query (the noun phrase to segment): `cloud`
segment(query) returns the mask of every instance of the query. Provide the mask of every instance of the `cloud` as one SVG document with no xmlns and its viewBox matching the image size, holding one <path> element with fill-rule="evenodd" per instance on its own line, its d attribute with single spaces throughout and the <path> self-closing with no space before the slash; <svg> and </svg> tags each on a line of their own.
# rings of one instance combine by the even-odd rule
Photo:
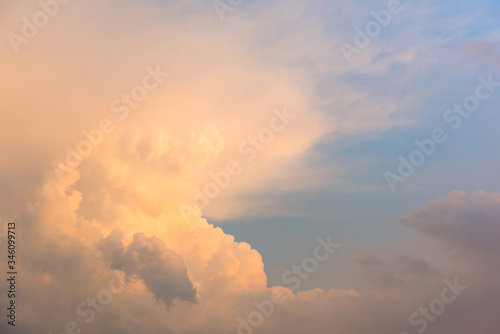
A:
<svg viewBox="0 0 500 334">
<path fill-rule="evenodd" d="M 209 2 L 204 6 L 195 1 L 129 2 L 111 1 L 98 2 L 71 2 L 16 56 L 6 41 L 0 45 L 0 60 L 6 65 L 0 87 L 5 112 L 0 113 L 2 152 L 0 159 L 0 181 L 5 194 L 0 202 L 3 231 L 7 216 L 15 217 L 22 225 L 22 297 L 20 331 L 25 334 L 61 332 L 68 321 L 76 321 L 85 332 L 100 334 L 131 333 L 177 333 L 210 334 L 235 331 L 239 320 L 255 312 L 255 302 L 268 298 L 270 292 L 261 255 L 247 243 L 238 242 L 202 217 L 233 218 L 260 208 L 259 194 L 327 186 L 337 183 L 338 171 L 332 181 L 302 160 L 326 134 L 334 138 L 386 130 L 407 123 L 397 116 L 415 99 L 388 94 L 383 88 L 399 85 L 390 81 L 392 63 L 409 67 L 401 82 L 412 81 L 412 75 L 438 57 L 421 46 L 408 49 L 408 44 L 397 45 L 382 62 L 374 61 L 386 45 L 375 45 L 361 56 L 366 65 L 349 70 L 337 48 L 342 39 L 326 21 L 320 7 L 296 1 L 275 3 L 261 2 L 233 13 L 230 24 L 221 25 Z M 454 193 L 412 211 L 401 223 L 434 239 L 462 255 L 461 263 L 437 270 L 427 260 L 411 255 L 397 255 L 387 260 L 367 250 L 354 257 L 374 285 L 368 291 L 315 289 L 294 294 L 284 286 L 279 288 L 289 298 L 259 330 L 263 333 L 331 333 L 396 333 L 406 328 L 409 314 L 441 292 L 443 279 L 461 273 L 471 289 L 461 303 L 449 309 L 433 330 L 443 334 L 475 332 L 480 325 L 486 334 L 496 333 L 498 297 L 497 286 L 498 195 L 475 194 L 470 198 L 461 193 Z M 238 158 L 237 145 L 268 125 L 273 109 L 285 106 L 298 118 L 265 149 L 253 165 L 217 198 L 218 204 L 185 216 L 178 208 L 192 200 L 193 190 L 211 181 L 209 172 L 222 170 L 231 159 Z M 95 128 L 103 118 L 111 118 L 116 127 L 76 169 L 67 171 L 60 181 L 51 169 L 51 162 L 65 160 L 67 146 L 74 147 L 85 137 L 82 131 Z M 112 102 L 142 82 L 146 67 L 158 65 L 171 75 L 122 121 L 112 107 Z M 125 282 L 123 290 L 88 323 L 76 311 L 78 305 L 99 295 L 113 276 L 115 268 L 141 278 Z M 25 6 L 18 3 L 10 13 L 2 13 L 1 34 L 20 30 L 20 18 L 38 11 L 38 2 Z M 411 45 L 421 32 L 413 30 L 403 38 Z M 7 257 L 0 257 L 0 264 L 5 267 Z M 347 10 L 359 14 L 359 6 Z M 456 54 L 448 66 L 458 63 Z"/>
<path fill-rule="evenodd" d="M 414 279 L 421 280 L 430 277 L 434 279 L 438 271 L 434 268 L 425 260 L 409 255 L 397 253 L 391 260 L 387 261 L 368 250 L 362 250 L 357 252 L 352 261 L 358 265 L 363 269 L 365 277 L 371 285 L 381 288 L 408 287 Z"/>
<path fill-rule="evenodd" d="M 236 243 L 234 238 L 201 218 L 201 212 L 191 214 L 186 221 L 178 207 L 190 194 L 181 178 L 165 178 L 160 159 L 148 160 L 147 156 L 122 149 L 129 147 L 127 138 L 118 135 L 76 170 L 64 175 L 62 183 L 49 171 L 34 200 L 26 204 L 23 214 L 24 233 L 24 275 L 30 279 L 24 287 L 24 314 L 32 319 L 24 325 L 23 333 L 32 334 L 43 330 L 49 332 L 63 328 L 66 322 L 73 320 L 81 327 L 94 333 L 134 333 L 139 327 L 144 333 L 167 332 L 208 333 L 235 332 L 240 318 L 246 320 L 256 309 L 256 304 L 268 299 L 271 289 L 267 288 L 261 255 L 245 243 Z M 471 288 L 446 313 L 429 333 L 461 333 L 481 324 L 488 334 L 497 323 L 489 315 L 496 306 L 496 280 L 491 275 L 499 270 L 490 263 L 471 261 L 465 258 L 459 266 L 436 269 L 426 260 L 412 255 L 398 254 L 387 260 L 366 249 L 353 257 L 372 284 L 367 291 L 330 289 L 326 291 L 319 289 L 299 292 L 296 296 L 286 287 L 279 287 L 288 298 L 258 329 L 263 333 L 288 332 L 299 333 L 308 328 L 318 333 L 328 333 L 334 328 L 341 333 L 356 333 L 369 330 L 374 333 L 398 332 L 408 328 L 408 316 L 438 296 L 443 287 L 443 280 L 457 277 Z M 464 242 L 472 226 L 487 228 L 487 234 L 497 233 L 498 199 L 500 195 L 479 193 L 469 197 L 458 191 L 410 212 L 410 218 L 401 220 L 404 224 L 438 240 L 440 245 L 451 245 L 461 252 L 471 251 L 469 243 Z M 88 324 L 75 312 L 75 308 L 90 297 L 98 295 L 112 276 L 113 268 L 138 277 L 126 282 L 122 293 L 113 296 L 113 300 Z M 469 236 L 474 247 L 481 251 L 480 240 L 486 231 Z M 154 299 L 161 301 L 168 309 L 155 303 Z M 151 205 L 158 207 L 152 215 Z M 148 135 L 154 138 L 158 133 L 152 132 Z"/>
<path fill-rule="evenodd" d="M 121 270 L 130 276 L 136 276 L 143 280 L 146 286 L 153 294 L 157 300 L 161 300 L 168 309 L 176 299 L 196 303 L 196 292 L 187 274 L 187 269 L 181 256 L 178 254 L 166 248 L 162 240 L 155 237 L 147 237 L 141 233 L 137 233 L 133 235 L 133 241 L 125 248 L 121 240 L 123 236 L 123 232 L 115 230 L 110 235 L 98 243 L 99 248 L 103 254 L 104 260 L 110 263 L 110 268 Z"/>
<path fill-rule="evenodd" d="M 500 246 L 498 242 L 500 235 L 500 194 L 487 194 L 483 192 L 478 192 L 468 196 L 465 192 L 453 191 L 449 195 L 430 202 L 421 208 L 413 208 L 407 217 L 400 217 L 399 222 L 403 225 L 443 242 L 451 249 L 461 252 L 476 252 L 484 256 L 491 256 L 500 252 Z"/>
<path fill-rule="evenodd" d="M 163 168 L 173 174 L 176 170 L 191 174 L 190 183 L 199 189 L 211 181 L 210 172 L 223 170 L 229 161 L 236 159 L 246 163 L 238 151 L 238 145 L 268 126 L 273 110 L 285 107 L 298 118 L 260 152 L 257 160 L 245 166 L 245 177 L 236 178 L 205 210 L 205 214 L 216 219 L 236 218 L 259 209 L 261 205 L 255 194 L 276 193 L 306 189 L 311 185 L 327 187 L 325 180 L 314 176 L 315 167 L 303 162 L 305 156 L 324 135 L 333 133 L 335 138 L 374 131 L 382 131 L 405 123 L 396 115 L 409 104 L 411 98 L 400 99 L 375 92 L 357 82 L 346 83 L 342 76 L 348 72 L 342 55 L 337 52 L 339 38 L 322 17 L 321 7 L 307 5 L 296 1 L 248 4 L 241 7 L 222 25 L 210 3 L 169 1 L 151 2 L 147 6 L 135 1 L 124 3 L 114 0 L 99 3 L 73 2 L 61 7 L 58 14 L 15 55 L 7 39 L 0 46 L 2 63 L 7 64 L 0 90 L 9 92 L 4 98 L 5 111 L 0 117 L 1 124 L 11 124 L 0 134 L 16 145 L 3 145 L 4 156 L 0 158 L 1 168 L 13 178 L 0 178 L 3 185 L 30 192 L 54 161 L 65 161 L 67 145 L 74 148 L 84 138 L 81 130 L 92 130 L 105 118 L 111 119 L 117 132 L 133 134 L 129 142 L 150 159 L 155 159 L 155 154 L 140 133 L 159 127 L 183 143 L 160 138 L 163 144 L 154 149 L 172 152 L 184 145 L 197 145 L 207 137 L 216 141 L 196 158 L 186 151 L 172 162 L 165 153 Z M 113 102 L 143 82 L 146 67 L 157 66 L 171 74 L 123 121 L 112 107 Z M 0 26 L 0 33 L 21 32 L 23 16 L 30 17 L 40 9 L 38 3 L 14 6 Z M 6 202 L 0 203 L 7 210 L 22 204 L 22 194 L 17 192 Z M 185 159 L 198 159 L 199 163 L 188 170 L 179 167 Z M 340 177 L 338 171 L 332 179 L 327 184 L 336 185 Z M 23 152 L 33 152 L 29 165 Z M 52 45 L 62 45 L 66 51 L 62 53 Z M 325 78 L 325 82 L 318 88 L 316 82 Z M 200 138 L 191 138 L 195 132 Z M 301 175 L 311 175 L 307 180 Z M 130 52 L 131 48 L 142 52 Z"/>
<path fill-rule="evenodd" d="M 471 55 L 477 58 L 488 62 L 493 64 L 500 65 L 500 42 L 482 39 L 475 40 L 461 44 L 462 49 Z"/>
</svg>

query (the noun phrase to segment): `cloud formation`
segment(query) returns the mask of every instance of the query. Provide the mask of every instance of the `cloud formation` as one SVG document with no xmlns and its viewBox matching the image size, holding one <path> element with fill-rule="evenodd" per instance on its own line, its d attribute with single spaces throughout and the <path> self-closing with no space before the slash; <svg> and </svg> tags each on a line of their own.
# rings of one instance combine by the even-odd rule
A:
<svg viewBox="0 0 500 334">
<path fill-rule="evenodd" d="M 428 203 L 422 208 L 413 208 L 408 217 L 401 217 L 399 220 L 402 225 L 418 231 L 428 236 L 439 240 L 455 251 L 471 253 L 476 252 L 488 257 L 499 253 L 500 247 L 498 241 L 500 237 L 500 196 L 496 194 L 487 194 L 483 192 L 477 192 L 468 197 L 465 192 L 454 191 L 447 196 Z"/>
<path fill-rule="evenodd" d="M 418 258 L 405 254 L 396 254 L 389 262 L 379 256 L 368 250 L 364 250 L 357 252 L 352 261 L 363 268 L 365 277 L 370 283 L 370 284 L 380 288 L 386 288 L 400 286 L 408 287 L 409 281 L 417 279 L 419 280 L 437 275 L 437 270 L 431 266 L 428 262 L 423 259 Z"/>
<path fill-rule="evenodd" d="M 143 280 L 145 285 L 153 294 L 157 300 L 161 300 L 169 309 L 174 300 L 184 300 L 192 303 L 196 303 L 196 292 L 187 274 L 187 270 L 182 258 L 180 255 L 166 248 L 162 240 L 155 237 L 147 237 L 141 233 L 137 233 L 133 235 L 133 240 L 126 249 L 121 240 L 123 236 L 123 232 L 117 230 L 113 230 L 111 235 L 99 242 L 98 246 L 102 253 L 105 261 L 110 263 L 110 268 L 120 270 L 129 276 L 137 277 Z"/>
<path fill-rule="evenodd" d="M 271 294 L 260 253 L 211 224 L 205 217 L 227 219 L 252 214 L 273 215 L 273 201 L 258 195 L 327 188 L 340 183 L 343 169 L 332 162 L 325 174 L 303 161 L 314 155 L 313 147 L 327 137 L 333 146 L 342 138 L 378 133 L 410 123 L 419 117 L 402 117 L 416 99 L 408 88 L 416 82 L 433 82 L 422 94 L 438 85 L 421 73 L 436 71 L 436 56 L 420 40 L 424 34 L 416 28 L 394 38 L 390 47 L 380 39 L 360 55 L 358 66 L 349 69 L 337 48 L 344 35 L 325 21 L 323 7 L 297 1 L 250 2 L 221 25 L 209 2 L 187 1 L 128 1 L 113 0 L 98 2 L 71 2 L 16 55 L 6 39 L 0 46 L 0 62 L 6 65 L 0 85 L 2 91 L 0 181 L 5 194 L 0 202 L 2 230 L 10 217 L 19 221 L 22 271 L 19 331 L 25 334 L 62 332 L 69 321 L 75 321 L 84 332 L 99 334 L 166 333 L 213 334 L 236 331 Z M 399 253 L 387 259 L 370 250 L 360 251 L 353 260 L 370 282 L 366 289 L 314 289 L 294 294 L 286 284 L 276 288 L 288 298 L 257 329 L 262 333 L 396 333 L 415 330 L 407 321 L 410 315 L 440 295 L 445 280 L 457 278 L 470 288 L 429 327 L 428 334 L 497 333 L 500 327 L 498 281 L 499 194 L 455 192 L 417 208 L 399 220 L 402 225 L 436 242 L 436 252 L 448 262 L 438 268 L 433 260 L 417 254 Z M 192 201 L 194 189 L 211 181 L 210 173 L 224 169 L 230 160 L 239 158 L 238 145 L 269 125 L 274 109 L 286 106 L 297 119 L 260 152 L 254 163 L 245 165 L 245 171 L 205 210 L 193 209 L 187 217 L 179 208 Z M 57 177 L 51 167 L 53 161 L 64 161 L 68 150 L 85 138 L 84 130 L 95 129 L 104 118 L 112 120 L 115 127 L 81 164 Z M 157 64 L 171 75 L 123 120 L 112 105 L 143 82 L 145 68 Z M 106 305 L 96 305 L 92 322 L 78 314 L 78 306 L 93 301 L 120 270 L 136 279 L 124 280 L 122 292 Z M 21 18 L 39 10 L 38 4 L 11 3 L 2 14 L 1 35 L 21 29 Z M 474 13 L 455 20 L 440 20 L 428 29 L 463 29 L 480 14 Z M 462 62 L 462 54 L 439 49 L 448 63 L 443 72 Z M 408 12 L 417 27 L 428 15 L 420 6 Z M 358 13 L 360 7 L 341 0 L 341 14 Z M 441 38 L 432 37 L 428 45 L 441 45 Z M 481 54 L 491 59 L 491 48 L 486 46 Z M 1 256 L 0 265 L 5 268 L 6 258 Z M 337 15 L 341 24 L 348 15 Z M 387 93 L 391 88 L 403 94 Z M 405 68 L 395 75 L 394 68 Z"/>
<path fill-rule="evenodd" d="M 29 279 L 22 288 L 25 294 L 22 312 L 32 320 L 21 324 L 23 333 L 54 332 L 71 320 L 86 330 L 96 333 L 135 333 L 139 327 L 143 333 L 168 332 L 212 333 L 237 332 L 238 328 L 252 321 L 250 317 L 269 296 L 272 290 L 267 287 L 261 255 L 245 243 L 236 243 L 234 238 L 208 223 L 199 213 L 189 215 L 187 222 L 178 207 L 191 194 L 179 180 L 163 177 L 164 171 L 156 167 L 161 158 L 148 162 L 145 156 L 121 149 L 129 146 L 127 138 L 118 136 L 73 172 L 65 174 L 62 182 L 50 171 L 36 197 L 23 208 L 24 274 Z M 279 287 L 286 299 L 257 329 L 263 333 L 287 332 L 300 333 L 307 329 L 320 333 L 329 333 L 334 328 L 341 333 L 355 333 L 367 331 L 380 334 L 414 329 L 407 319 L 420 307 L 439 297 L 447 279 L 451 281 L 457 276 L 460 283 L 469 287 L 456 303 L 451 304 L 435 324 L 429 324 L 428 333 L 464 333 L 480 325 L 489 334 L 499 324 L 490 314 L 498 307 L 495 275 L 498 271 L 491 255 L 486 262 L 464 256 L 458 264 L 436 270 L 427 260 L 408 254 L 397 254 L 388 261 L 366 249 L 355 256 L 354 261 L 365 270 L 366 277 L 372 283 L 367 291 L 314 289 L 293 294 L 287 285 Z M 401 218 L 402 223 L 438 241 L 438 245 L 451 247 L 461 254 L 476 253 L 496 253 L 494 242 L 481 245 L 481 238 L 498 233 L 499 195 L 478 193 L 468 197 L 463 193 L 455 192 L 412 211 L 408 218 Z M 88 323 L 76 311 L 77 306 L 99 293 L 113 275 L 113 269 L 123 270 L 125 274 L 137 278 L 125 281 L 125 288 Z M 146 178 L 143 172 L 147 164 L 150 172 Z M 479 227 L 487 232 L 474 231 Z"/>
</svg>

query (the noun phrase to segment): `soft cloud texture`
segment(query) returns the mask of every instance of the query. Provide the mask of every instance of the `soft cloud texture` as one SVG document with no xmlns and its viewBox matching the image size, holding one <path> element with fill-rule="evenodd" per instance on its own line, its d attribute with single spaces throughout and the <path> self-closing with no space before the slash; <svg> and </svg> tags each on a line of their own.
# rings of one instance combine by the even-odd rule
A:
<svg viewBox="0 0 500 334">
<path fill-rule="evenodd" d="M 323 10 L 336 11 L 326 0 L 317 5 L 295 1 L 246 3 L 221 25 L 209 1 L 113 1 L 69 3 L 16 55 L 6 38 L 0 46 L 0 62 L 5 66 L 0 84 L 2 94 L 0 180 L 3 193 L 0 205 L 2 231 L 10 217 L 18 220 L 20 285 L 19 330 L 22 334 L 60 333 L 68 321 L 75 321 L 85 332 L 98 334 L 167 333 L 213 334 L 236 331 L 240 318 L 245 320 L 270 293 L 261 255 L 247 243 L 241 242 L 203 218 L 226 219 L 251 215 L 286 215 L 276 208 L 273 195 L 302 190 L 329 191 L 378 188 L 364 185 L 355 187 L 342 178 L 348 169 L 334 160 L 320 168 L 309 163 L 316 145 L 323 140 L 334 146 L 343 138 L 374 134 L 418 122 L 424 98 L 450 83 L 430 78 L 452 72 L 466 57 L 454 48 L 447 49 L 442 42 L 456 43 L 470 24 L 485 15 L 480 10 L 461 13 L 458 19 L 440 18 L 430 25 L 420 24 L 440 11 L 438 3 L 411 7 L 387 31 L 388 36 L 373 42 L 349 68 L 337 44 L 352 37 L 352 29 L 370 10 L 360 2 L 338 1 L 337 19 L 325 18 Z M 315 289 L 293 293 L 287 285 L 276 288 L 288 298 L 258 330 L 262 333 L 397 333 L 409 329 L 408 316 L 440 295 L 444 279 L 457 278 L 470 288 L 426 332 L 432 334 L 499 333 L 498 244 L 500 214 L 498 194 L 453 192 L 410 212 L 409 216 L 399 219 L 402 225 L 436 242 L 436 251 L 448 262 L 435 264 L 432 258 L 401 252 L 387 259 L 371 250 L 360 250 L 352 261 L 369 282 L 366 289 Z M 210 172 L 220 171 L 233 159 L 241 161 L 243 172 L 202 211 L 195 208 L 187 216 L 179 209 L 191 202 L 195 191 L 211 181 Z M 84 137 L 82 130 L 95 129 L 107 117 L 116 126 L 81 164 L 58 177 L 51 168 L 53 161 L 65 162 L 67 146 L 74 148 Z M 284 108 L 297 117 L 249 164 L 237 151 L 239 144 L 268 126 L 274 110 Z M 171 74 L 123 121 L 112 107 L 113 102 L 141 83 L 148 68 L 158 66 Z M 117 273 L 131 276 L 120 293 L 89 323 L 77 313 L 77 306 L 98 294 Z M 21 31 L 21 18 L 39 10 L 38 3 L 2 3 L 0 34 Z M 445 36 L 428 36 L 425 29 L 434 30 Z M 400 35 L 393 35 L 402 26 L 409 28 Z M 466 72 L 477 75 L 471 65 Z M 1 256 L 0 263 L 5 268 L 6 258 Z M 479 54 L 491 54 L 489 47 Z"/>
<path fill-rule="evenodd" d="M 497 254 L 500 250 L 498 241 L 500 237 L 499 221 L 500 211 L 500 196 L 496 194 L 486 194 L 482 192 L 477 192 L 468 197 L 465 192 L 456 191 L 443 198 L 431 202 L 422 208 L 411 210 L 409 217 L 400 217 L 400 223 L 443 242 L 455 251 L 480 254 L 490 256 Z"/>
<path fill-rule="evenodd" d="M 264 204 L 251 198 L 251 193 L 272 193 L 338 184 L 338 175 L 326 184 L 324 179 L 301 177 L 315 170 L 300 160 L 323 135 L 332 134 L 335 138 L 372 131 L 380 131 L 405 123 L 397 114 L 407 107 L 412 98 L 386 98 L 357 84 L 342 81 L 342 73 L 347 71 L 345 61 L 337 49 L 338 36 L 326 34 L 328 27 L 319 17 L 321 13 L 318 8 L 292 1 L 276 5 L 257 5 L 256 12 L 240 9 L 241 15 L 234 13 L 230 21 L 221 25 L 210 3 L 193 1 L 151 2 L 148 7 L 135 2 L 108 1 L 104 3 L 73 2 L 67 5 L 15 55 L 7 38 L 0 46 L 5 80 L 0 83 L 5 107 L 0 120 L 11 125 L 2 132 L 2 138 L 17 142 L 15 149 L 5 144 L 4 151 L 9 155 L 9 164 L 2 163 L 7 172 L 18 176 L 9 180 L 2 180 L 7 187 L 14 183 L 23 192 L 32 191 L 35 178 L 40 178 L 53 161 L 65 161 L 66 145 L 74 148 L 84 137 L 81 131 L 96 128 L 102 119 L 109 118 L 121 132 L 134 131 L 160 125 L 172 136 L 190 141 L 192 134 L 207 131 L 221 135 L 211 152 L 218 157 L 202 168 L 196 168 L 191 178 L 194 187 L 201 188 L 210 181 L 209 172 L 223 170 L 229 160 L 238 159 L 244 166 L 244 177 L 236 178 L 205 210 L 206 214 L 217 219 L 235 218 L 260 207 Z M 238 151 L 238 145 L 268 126 L 274 110 L 284 107 L 297 118 L 260 152 L 256 161 L 248 163 Z M 148 66 L 157 67 L 171 74 L 123 121 L 112 107 L 112 102 L 142 82 Z M 13 4 L 10 13 L 0 28 L 3 35 L 9 32 L 20 33 L 23 16 L 30 17 L 40 9 L 37 3 L 30 4 Z M 316 81 L 326 76 L 332 87 L 324 97 Z M 31 170 L 26 170 L 26 158 L 18 152 L 32 150 Z M 14 195 L 10 201 L 21 201 L 21 193 Z M 332 166 L 332 171 L 342 171 L 341 166 Z M 249 22 L 246 14 L 254 16 L 254 23 Z M 171 148 L 172 143 L 162 149 Z"/>
<path fill-rule="evenodd" d="M 141 168 L 137 168 L 135 151 L 122 151 L 129 141 L 122 137 L 100 147 L 101 152 L 94 155 L 76 171 L 66 174 L 61 182 L 49 171 L 35 199 L 26 205 L 22 213 L 23 271 L 25 279 L 20 286 L 23 303 L 19 312 L 33 320 L 19 323 L 24 334 L 55 331 L 72 319 L 87 331 L 95 333 L 135 333 L 139 327 L 143 333 L 167 332 L 214 333 L 237 331 L 240 316 L 244 320 L 255 310 L 255 304 L 269 299 L 271 291 L 267 286 L 261 256 L 247 244 L 235 242 L 233 237 L 214 227 L 197 214 L 191 214 L 187 222 L 179 210 L 184 197 L 189 198 L 189 191 L 180 191 L 186 185 L 174 178 L 165 178 L 163 170 L 142 156 Z M 450 306 L 436 325 L 429 328 L 428 333 L 465 333 L 482 324 L 484 333 L 492 333 L 498 324 L 490 315 L 498 304 L 495 276 L 498 270 L 491 259 L 480 263 L 464 257 L 458 267 L 452 266 L 439 271 L 431 267 L 427 261 L 410 255 L 398 254 L 390 262 L 369 251 L 364 251 L 355 256 L 355 262 L 365 269 L 373 288 L 366 291 L 313 289 L 293 295 L 287 286 L 280 288 L 288 298 L 283 305 L 277 305 L 273 314 L 259 329 L 262 333 L 290 332 L 300 333 L 307 329 L 320 333 L 329 333 L 333 328 L 342 333 L 356 333 L 363 331 L 381 333 L 408 330 L 408 315 L 438 296 L 444 285 L 443 280 L 458 277 L 460 282 L 470 287 L 458 301 Z M 476 194 L 469 198 L 462 193 L 452 193 L 410 213 L 410 217 L 400 219 L 404 224 L 421 230 L 428 236 L 447 239 L 448 245 L 466 254 L 471 246 L 461 240 L 477 226 L 487 226 L 489 234 L 498 233 L 498 195 Z M 122 293 L 115 295 L 112 302 L 87 325 L 74 309 L 88 297 L 95 296 L 112 276 L 112 269 L 122 270 L 131 277 Z M 88 173 L 90 166 L 99 166 L 99 173 Z M 148 177 L 143 174 L 145 165 L 150 167 Z M 471 242 L 480 250 L 480 240 Z M 473 219 L 465 213 L 476 212 Z"/>
<path fill-rule="evenodd" d="M 157 300 L 161 300 L 169 309 L 175 299 L 184 300 L 193 303 L 196 301 L 196 292 L 187 274 L 186 268 L 182 258 L 180 255 L 166 248 L 162 240 L 154 237 L 147 238 L 144 234 L 134 234 L 132 243 L 125 250 L 121 239 L 123 235 L 122 231 L 113 230 L 111 235 L 99 242 L 99 248 L 103 254 L 103 259 L 110 264 L 110 268 L 121 270 L 129 276 L 137 276 L 144 281 L 145 286 L 151 291 Z"/>
<path fill-rule="evenodd" d="M 416 279 L 420 280 L 437 274 L 437 270 L 430 265 L 425 260 L 413 257 L 412 255 L 397 254 L 392 258 L 390 262 L 386 261 L 369 250 L 364 250 L 357 253 L 352 261 L 363 268 L 365 277 L 372 285 L 382 288 L 387 288 L 400 285 L 407 286 L 412 285 L 411 281 Z M 410 284 L 408 281 L 410 278 Z"/>
</svg>

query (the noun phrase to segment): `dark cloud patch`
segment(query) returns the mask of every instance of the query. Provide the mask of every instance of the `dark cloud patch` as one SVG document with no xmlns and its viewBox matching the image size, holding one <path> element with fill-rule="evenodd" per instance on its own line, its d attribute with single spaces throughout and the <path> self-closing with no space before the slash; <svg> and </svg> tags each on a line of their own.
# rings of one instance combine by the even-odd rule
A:
<svg viewBox="0 0 500 334">
<path fill-rule="evenodd" d="M 196 291 L 187 274 L 187 269 L 182 257 L 175 252 L 167 248 L 161 239 L 154 237 L 147 237 L 142 233 L 138 233 L 134 234 L 132 243 L 125 247 L 122 241 L 123 235 L 122 231 L 114 230 L 110 235 L 99 242 L 98 246 L 102 253 L 103 260 L 107 262 L 112 269 L 118 269 L 123 271 L 128 275 L 133 275 L 143 280 L 146 286 L 153 294 L 157 300 L 161 300 L 168 309 L 175 300 L 181 300 L 196 304 Z"/>
</svg>

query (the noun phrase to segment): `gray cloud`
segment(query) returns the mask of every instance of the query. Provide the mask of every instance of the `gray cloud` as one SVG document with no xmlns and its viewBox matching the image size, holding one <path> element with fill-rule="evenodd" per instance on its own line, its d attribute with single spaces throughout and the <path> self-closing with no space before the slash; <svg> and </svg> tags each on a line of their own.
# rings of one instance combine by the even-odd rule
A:
<svg viewBox="0 0 500 334">
<path fill-rule="evenodd" d="M 138 233 L 134 234 L 132 243 L 125 248 L 122 242 L 123 233 L 115 229 L 110 235 L 99 242 L 98 246 L 102 253 L 103 259 L 110 264 L 111 268 L 124 271 L 128 275 L 134 275 L 143 280 L 145 285 L 153 294 L 157 300 L 161 300 L 168 309 L 175 300 L 183 300 L 192 303 L 196 303 L 196 291 L 187 274 L 187 269 L 182 257 L 175 252 L 167 248 L 161 239 L 154 237 L 147 237 L 142 233 Z"/>
<path fill-rule="evenodd" d="M 474 252 L 489 255 L 497 254 L 500 250 L 500 208 L 500 194 L 487 194 L 480 192 L 467 196 L 465 192 L 454 191 L 448 195 L 430 202 L 421 208 L 413 208 L 407 217 L 400 217 L 399 221 L 402 225 L 444 242 L 452 249 L 462 252 Z"/>
<path fill-rule="evenodd" d="M 406 285 L 407 281 L 416 278 L 435 277 L 439 272 L 425 260 L 409 255 L 397 253 L 388 261 L 368 250 L 360 250 L 351 260 L 362 268 L 366 279 L 373 285 L 380 288 L 388 288 Z"/>
</svg>

